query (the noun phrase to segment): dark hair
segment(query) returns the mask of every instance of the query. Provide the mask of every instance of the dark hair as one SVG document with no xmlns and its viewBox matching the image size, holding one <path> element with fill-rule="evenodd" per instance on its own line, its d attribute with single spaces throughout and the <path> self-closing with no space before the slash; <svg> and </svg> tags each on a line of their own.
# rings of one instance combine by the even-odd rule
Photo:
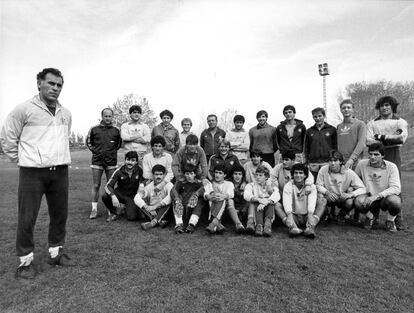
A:
<svg viewBox="0 0 414 313">
<path fill-rule="evenodd" d="M 207 117 L 207 119 L 211 117 L 214 117 L 217 122 L 218 118 L 217 115 L 213 114 L 209 114 Z"/>
<path fill-rule="evenodd" d="M 259 173 L 263 173 L 268 179 L 270 177 L 270 173 L 269 169 L 264 166 L 260 165 L 256 168 L 255 174 Z"/>
<path fill-rule="evenodd" d="M 222 171 L 225 175 L 227 174 L 227 170 L 225 164 L 221 163 L 220 163 L 214 168 L 214 172 L 217 171 Z"/>
<path fill-rule="evenodd" d="M 296 158 L 296 154 L 294 150 L 287 150 L 282 153 L 282 160 L 287 158 L 291 160 L 295 160 Z"/>
<path fill-rule="evenodd" d="M 135 158 L 138 161 L 139 160 L 138 155 L 136 151 L 128 151 L 125 155 L 125 159 L 131 159 Z"/>
<path fill-rule="evenodd" d="M 354 104 L 351 99 L 345 99 L 341 101 L 339 105 L 340 109 L 341 108 L 343 104 L 351 104 L 353 108 L 354 106 Z"/>
<path fill-rule="evenodd" d="M 382 143 L 374 143 L 368 146 L 368 152 L 377 151 L 379 151 L 382 156 L 386 155 L 385 154 L 385 150 L 384 147 Z"/>
<path fill-rule="evenodd" d="M 166 173 L 166 169 L 163 165 L 159 164 L 157 164 L 153 166 L 152 169 L 152 174 L 155 174 L 155 172 L 162 172 L 164 174 Z"/>
<path fill-rule="evenodd" d="M 152 137 L 150 143 L 151 147 L 154 146 L 154 145 L 159 143 L 160 144 L 164 147 L 166 146 L 166 142 L 164 137 L 159 135 Z"/>
<path fill-rule="evenodd" d="M 181 126 L 182 125 L 186 122 L 190 123 L 191 127 L 192 125 L 192 120 L 189 118 L 183 118 L 181 122 Z"/>
<path fill-rule="evenodd" d="M 233 121 L 234 123 L 238 122 L 242 122 L 245 123 L 245 119 L 243 115 L 235 115 L 233 119 Z"/>
<path fill-rule="evenodd" d="M 245 171 L 244 167 L 240 164 L 236 163 L 232 168 L 231 173 L 231 177 L 233 176 L 234 172 L 242 172 L 243 179 L 245 176 Z"/>
<path fill-rule="evenodd" d="M 260 116 L 265 115 L 266 117 L 267 118 L 268 118 L 268 114 L 265 110 L 262 110 L 258 111 L 256 115 L 256 119 L 258 119 Z"/>
<path fill-rule="evenodd" d="M 198 138 L 197 136 L 193 134 L 189 134 L 186 138 L 186 142 L 185 140 L 186 145 L 197 145 L 198 143 Z"/>
<path fill-rule="evenodd" d="M 37 80 L 44 80 L 47 74 L 49 73 L 53 74 L 53 75 L 61 78 L 62 79 L 62 83 L 64 83 L 64 79 L 62 74 L 61 71 L 55 68 L 44 68 L 42 71 L 37 74 Z"/>
<path fill-rule="evenodd" d="M 109 108 L 104 108 L 101 112 L 101 116 L 103 116 L 104 112 L 104 111 L 108 110 L 112 112 L 112 116 L 114 113 L 112 109 L 108 107 Z"/>
<path fill-rule="evenodd" d="M 173 115 L 174 116 L 172 112 L 168 110 L 163 110 L 159 115 L 161 119 L 165 116 L 169 116 L 172 120 L 173 119 Z"/>
<path fill-rule="evenodd" d="M 138 105 L 132 105 L 129 109 L 129 114 L 134 113 L 132 112 L 136 111 L 140 114 L 142 114 L 142 108 Z"/>
<path fill-rule="evenodd" d="M 291 110 L 295 113 L 296 113 L 296 110 L 294 106 L 292 105 L 286 105 L 283 109 L 283 114 L 286 112 L 284 111 Z"/>
<path fill-rule="evenodd" d="M 309 174 L 309 170 L 307 166 L 305 164 L 299 163 L 297 163 L 293 165 L 291 169 L 291 175 L 293 178 L 295 170 L 296 171 L 303 171 L 305 175 L 305 179 L 307 178 Z"/>
<path fill-rule="evenodd" d="M 250 153 L 250 157 L 253 158 L 251 157 L 257 156 L 261 157 L 263 160 L 263 155 L 261 151 L 257 150 L 252 150 Z"/>
<path fill-rule="evenodd" d="M 384 96 L 380 98 L 379 98 L 377 102 L 376 101 L 375 109 L 377 109 L 378 110 L 382 104 L 389 103 L 392 109 L 393 113 L 396 113 L 397 111 L 397 107 L 399 104 L 397 100 L 394 97 L 390 96 Z"/>
<path fill-rule="evenodd" d="M 324 108 L 318 107 L 316 108 L 311 111 L 312 115 L 317 114 L 315 113 L 321 112 L 325 117 L 326 115 L 326 113 Z"/>
<path fill-rule="evenodd" d="M 331 150 L 329 154 L 329 160 L 334 159 L 339 160 L 342 165 L 344 163 L 344 159 L 342 153 L 338 152 L 340 151 L 335 150 Z"/>
<path fill-rule="evenodd" d="M 191 164 L 185 164 L 183 167 L 183 168 L 182 172 L 184 173 L 188 172 L 192 172 L 196 173 L 197 168 L 195 168 L 197 167 Z"/>
</svg>

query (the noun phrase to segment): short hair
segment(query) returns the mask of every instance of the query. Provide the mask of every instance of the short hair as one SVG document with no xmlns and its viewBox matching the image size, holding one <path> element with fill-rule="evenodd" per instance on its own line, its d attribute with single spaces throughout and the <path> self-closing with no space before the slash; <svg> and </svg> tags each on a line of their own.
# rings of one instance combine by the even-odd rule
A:
<svg viewBox="0 0 414 313">
<path fill-rule="evenodd" d="M 252 158 L 256 156 L 258 156 L 262 158 L 263 160 L 263 153 L 261 151 L 257 150 L 252 150 L 250 153 L 250 157 Z"/>
<path fill-rule="evenodd" d="M 125 155 L 125 160 L 127 159 L 131 159 L 135 158 L 138 162 L 139 157 L 138 159 L 138 155 L 136 151 L 128 151 Z"/>
<path fill-rule="evenodd" d="M 164 174 L 166 173 L 166 169 L 163 165 L 159 164 L 157 164 L 153 166 L 152 169 L 152 174 L 155 174 L 155 172 L 162 172 Z"/>
<path fill-rule="evenodd" d="M 296 110 L 294 106 L 292 105 L 286 105 L 283 109 L 283 113 L 284 115 L 285 111 L 290 110 L 292 110 L 294 114 L 295 112 L 296 114 Z"/>
<path fill-rule="evenodd" d="M 132 105 L 129 109 L 129 114 L 130 114 L 136 111 L 140 114 L 142 114 L 142 108 L 138 105 Z"/>
<path fill-rule="evenodd" d="M 397 111 L 397 107 L 399 104 L 397 100 L 394 97 L 390 96 L 384 96 L 380 98 L 379 98 L 376 103 L 375 108 L 376 109 L 378 110 L 382 104 L 389 103 L 392 108 L 393 113 L 396 113 Z"/>
<path fill-rule="evenodd" d="M 168 110 L 163 110 L 159 115 L 161 119 L 165 116 L 169 116 L 172 120 L 173 119 L 173 115 L 174 116 L 172 112 Z"/>
<path fill-rule="evenodd" d="M 342 165 L 344 163 L 344 159 L 342 153 L 338 152 L 340 151 L 335 150 L 331 150 L 329 153 L 329 160 L 334 159 L 339 160 Z"/>
<path fill-rule="evenodd" d="M 55 68 L 44 68 L 42 71 L 37 74 L 37 80 L 44 80 L 47 74 L 49 73 L 53 74 L 53 75 L 61 78 L 62 79 L 62 83 L 64 83 L 64 79 L 62 74 L 61 71 Z"/>
<path fill-rule="evenodd" d="M 101 116 L 103 116 L 104 112 L 104 111 L 108 110 L 111 111 L 112 115 L 114 114 L 113 109 L 108 107 L 106 108 L 104 108 L 101 112 Z"/>
<path fill-rule="evenodd" d="M 262 173 L 268 178 L 270 177 L 270 173 L 269 169 L 262 165 L 259 165 L 256 169 L 255 173 L 258 174 L 258 173 Z"/>
<path fill-rule="evenodd" d="M 234 123 L 238 122 L 242 122 L 245 123 L 245 119 L 243 115 L 235 115 L 233 119 L 233 121 Z"/>
<path fill-rule="evenodd" d="M 353 108 L 354 106 L 354 104 L 351 99 L 345 99 L 341 101 L 339 105 L 340 108 L 342 108 L 342 105 L 347 104 L 351 104 Z"/>
<path fill-rule="evenodd" d="M 295 160 L 296 159 L 296 155 L 295 151 L 291 150 L 287 150 L 282 153 L 282 160 L 285 159 Z"/>
<path fill-rule="evenodd" d="M 217 115 L 213 114 L 209 114 L 207 117 L 207 119 L 211 117 L 214 117 L 217 122 L 218 118 Z"/>
<path fill-rule="evenodd" d="M 186 145 L 197 145 L 198 143 L 198 137 L 194 134 L 189 134 L 186 138 L 186 142 L 185 140 Z"/>
<path fill-rule="evenodd" d="M 385 154 L 385 152 L 384 145 L 381 143 L 374 143 L 368 146 L 368 152 L 377 151 L 379 151 L 382 156 L 386 155 Z"/>
<path fill-rule="evenodd" d="M 183 167 L 182 173 L 183 171 L 183 173 L 192 172 L 196 173 L 197 167 L 192 164 L 185 164 Z"/>
<path fill-rule="evenodd" d="M 307 178 L 309 174 L 309 170 L 307 166 L 305 164 L 299 163 L 297 163 L 293 165 L 291 169 L 291 175 L 293 178 L 295 170 L 296 171 L 303 171 L 305 175 L 305 179 Z"/>
<path fill-rule="evenodd" d="M 191 127 L 192 125 L 192 120 L 189 118 L 183 118 L 181 122 L 181 124 L 182 126 L 185 122 L 190 123 Z"/>
<path fill-rule="evenodd" d="M 161 144 L 164 148 L 166 145 L 166 141 L 164 137 L 159 135 L 152 137 L 150 143 L 151 147 L 155 145 L 156 144 Z"/>
<path fill-rule="evenodd" d="M 324 108 L 318 107 L 316 108 L 311 111 L 312 115 L 315 115 L 316 113 L 321 112 L 325 117 L 326 115 L 326 113 Z"/>
<path fill-rule="evenodd" d="M 244 179 L 245 175 L 245 170 L 243 166 L 241 164 L 237 163 L 232 167 L 231 173 L 231 177 L 233 176 L 234 172 L 241 172 Z"/>
<path fill-rule="evenodd" d="M 227 170 L 225 165 L 224 163 L 220 163 L 214 168 L 214 172 L 216 171 L 220 171 L 224 173 L 225 174 L 227 174 Z"/>
<path fill-rule="evenodd" d="M 265 110 L 262 110 L 258 111 L 256 115 L 256 119 L 258 119 L 260 116 L 265 115 L 266 117 L 267 118 L 268 118 L 268 114 Z"/>
<path fill-rule="evenodd" d="M 229 140 L 225 138 L 223 138 L 219 140 L 218 147 L 222 146 L 220 145 L 225 145 L 229 147 L 230 149 L 231 145 L 231 144 Z"/>
</svg>

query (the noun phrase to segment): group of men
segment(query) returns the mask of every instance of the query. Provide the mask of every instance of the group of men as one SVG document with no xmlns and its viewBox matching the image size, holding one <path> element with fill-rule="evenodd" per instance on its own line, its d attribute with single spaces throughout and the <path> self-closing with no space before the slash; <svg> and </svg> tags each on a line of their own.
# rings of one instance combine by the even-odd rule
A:
<svg viewBox="0 0 414 313">
<path fill-rule="evenodd" d="M 124 214 L 128 220 L 142 220 L 141 226 L 145 231 L 158 225 L 164 227 L 168 222 L 168 213 L 172 212 L 176 234 L 193 233 L 204 208 L 208 210 L 209 225 L 205 228 L 210 234 L 221 233 L 225 230 L 221 220 L 226 213 L 234 223 L 237 233 L 249 232 L 257 236 L 271 236 L 273 222 L 277 216 L 286 225 L 290 236 L 304 235 L 310 238 L 315 238 L 315 227 L 322 218 L 332 217 L 340 224 L 356 218 L 362 212 L 364 228 L 370 229 L 377 225 L 380 209 L 387 211 L 385 227 L 392 232 L 404 229 L 402 216 L 400 147 L 408 137 L 408 124 L 397 115 L 398 100 L 390 96 L 380 98 L 375 104 L 380 116 L 366 124 L 354 117 L 354 107 L 351 100 L 344 100 L 339 104 L 344 119 L 336 128 L 327 123 L 324 108 L 314 108 L 312 114 L 315 124 L 307 129 L 302 121 L 295 118 L 296 108 L 290 104 L 283 108 L 284 119 L 276 128 L 267 123 L 268 113 L 262 109 L 256 116 L 258 124 L 247 131 L 243 128 L 246 119 L 241 115 L 234 116 L 234 128 L 227 133 L 217 126 L 217 116 L 212 114 L 207 117 L 208 128 L 201 133 L 199 138 L 191 132 L 192 122 L 188 117 L 182 120 L 183 131 L 179 132 L 172 124 L 173 113 L 167 109 L 160 113 L 161 123 L 151 130 L 141 119 L 142 111 L 140 106 L 134 105 L 129 108 L 130 121 L 123 124 L 120 130 L 112 125 L 113 112 L 109 107 L 101 111 L 102 123 L 90 129 L 86 144 L 92 153 L 91 165 L 93 177 L 91 219 L 98 217 L 98 200 L 101 181 L 104 170 L 107 178 L 102 200 L 107 209 L 109 223 Z M 3 150 L 8 157 L 19 164 L 18 219 L 16 247 L 20 261 L 15 277 L 30 277 L 35 275 L 33 232 L 42 196 L 46 195 L 50 218 L 48 263 L 53 266 L 70 264 L 70 258 L 63 252 L 68 206 L 68 167 L 70 163 L 69 140 L 72 114 L 59 104 L 58 98 L 63 85 L 63 77 L 59 69 L 47 68 L 38 74 L 37 79 L 39 94 L 14 109 L 5 121 L 0 138 Z M 126 152 L 124 165 L 117 167 L 117 152 L 123 142 Z M 368 144 L 369 159 L 362 159 L 363 151 Z M 280 163 L 274 157 L 278 149 L 281 157 Z"/>
</svg>

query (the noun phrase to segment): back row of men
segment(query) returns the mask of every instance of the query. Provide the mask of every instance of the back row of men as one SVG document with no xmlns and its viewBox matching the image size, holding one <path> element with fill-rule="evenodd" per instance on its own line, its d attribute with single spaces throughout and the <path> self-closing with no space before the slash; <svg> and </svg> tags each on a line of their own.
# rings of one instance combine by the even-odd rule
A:
<svg viewBox="0 0 414 313">
<path fill-rule="evenodd" d="M 342 101 L 340 106 L 344 119 L 336 128 L 325 122 L 325 109 L 319 108 L 312 110 L 314 125 L 307 130 L 302 121 L 295 118 L 296 110 L 291 104 L 283 108 L 284 119 L 276 129 L 267 123 L 268 113 L 260 110 L 257 114 L 258 125 L 246 132 L 243 127 L 245 119 L 240 115 L 234 116 L 234 128 L 227 133 L 217 126 L 217 116 L 211 114 L 207 118 L 208 128 L 201 133 L 199 147 L 197 136 L 191 133 L 191 119 L 182 119 L 183 132 L 179 133 L 171 124 L 173 114 L 167 109 L 159 114 L 162 122 L 151 130 L 140 119 L 142 112 L 139 106 L 133 105 L 129 111 L 132 120 L 122 125 L 120 131 L 112 125 L 113 112 L 109 109 L 102 110 L 102 123 L 90 129 L 86 143 L 92 152 L 92 168 L 94 183 L 92 190 L 92 219 L 97 217 L 97 206 L 101 176 L 105 170 L 108 180 L 103 200 L 110 213 L 107 221 L 117 218 L 123 203 L 126 208 L 127 219 L 146 218 L 150 221 L 141 225 L 144 229 L 165 223 L 163 218 L 172 204 L 176 225 L 176 232 L 193 232 L 201 212 L 203 200 L 209 200 L 211 222 L 207 228 L 211 234 L 225 230 L 220 221 L 222 214 L 227 210 L 239 233 L 246 230 L 241 221 L 247 218 L 247 231 L 260 235 L 270 236 L 275 213 L 288 226 L 290 235 L 303 233 L 299 225 L 304 226 L 304 234 L 313 238 L 316 224 L 329 208 L 339 223 L 344 223 L 352 209 L 357 213 L 366 213 L 365 226 L 370 229 L 378 218 L 380 208 L 389 210 L 385 228 L 391 231 L 404 229 L 401 212 L 400 154 L 399 149 L 408 136 L 407 122 L 396 115 L 398 103 L 392 96 L 379 98 L 376 104 L 380 116 L 366 125 L 354 117 L 353 103 L 349 100 Z M 126 150 L 135 154 L 127 153 L 125 165 L 117 170 L 117 151 L 121 145 L 123 139 Z M 369 160 L 360 161 L 367 143 L 369 147 Z M 283 162 L 275 166 L 275 153 L 279 149 Z M 148 153 L 148 142 L 153 150 Z M 339 209 L 339 213 L 335 213 L 335 206 Z"/>
</svg>

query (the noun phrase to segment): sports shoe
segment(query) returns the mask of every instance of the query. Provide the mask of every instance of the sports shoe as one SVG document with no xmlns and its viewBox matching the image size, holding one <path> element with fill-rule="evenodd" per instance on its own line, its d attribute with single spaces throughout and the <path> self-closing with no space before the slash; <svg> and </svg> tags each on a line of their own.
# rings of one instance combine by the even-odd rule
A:
<svg viewBox="0 0 414 313">
<path fill-rule="evenodd" d="M 165 228 L 168 224 L 168 221 L 166 220 L 160 220 L 158 223 L 161 228 Z"/>
<path fill-rule="evenodd" d="M 393 232 L 397 232 L 397 230 L 396 223 L 393 221 L 388 221 L 388 219 L 385 223 L 385 227 L 386 231 Z"/>
<path fill-rule="evenodd" d="M 272 233 L 272 224 L 270 220 L 266 218 L 263 231 L 263 235 L 266 237 L 271 237 Z"/>
<path fill-rule="evenodd" d="M 370 219 L 371 218 L 366 217 L 364 221 L 363 227 L 368 230 L 371 230 L 374 224 L 374 218 Z"/>
<path fill-rule="evenodd" d="M 219 234 L 223 234 L 226 230 L 225 226 L 221 224 L 221 223 L 219 220 L 216 231 L 218 235 Z"/>
<path fill-rule="evenodd" d="M 259 224 L 257 224 L 256 227 L 255 232 L 255 236 L 259 236 L 257 237 L 263 236 L 263 225 Z"/>
<path fill-rule="evenodd" d="M 311 225 L 307 226 L 303 233 L 305 236 L 312 239 L 315 238 L 315 226 Z"/>
<path fill-rule="evenodd" d="M 96 219 L 98 214 L 97 211 L 97 210 L 92 209 L 89 217 L 91 219 Z"/>
<path fill-rule="evenodd" d="M 254 222 L 253 218 L 249 218 L 247 222 L 246 228 L 246 232 L 250 234 L 254 234 L 255 230 Z"/>
<path fill-rule="evenodd" d="M 184 224 L 177 224 L 174 229 L 175 233 L 178 234 L 183 234 L 185 231 L 183 225 Z"/>
<path fill-rule="evenodd" d="M 67 254 L 63 253 L 63 249 L 61 248 L 59 248 L 59 252 L 57 256 L 53 258 L 50 257 L 50 254 L 47 263 L 52 266 L 71 266 L 73 265 L 71 259 Z"/>
<path fill-rule="evenodd" d="M 16 270 L 15 275 L 15 279 L 34 279 L 37 274 L 37 271 L 32 261 L 30 264 L 26 265 L 19 265 Z"/>
<path fill-rule="evenodd" d="M 153 224 L 150 222 L 143 222 L 145 223 L 141 223 L 141 228 L 146 231 L 147 230 L 153 227 Z"/>
<path fill-rule="evenodd" d="M 403 231 L 408 228 L 406 227 L 402 218 L 400 215 L 397 215 L 394 222 L 395 222 L 396 229 L 399 231 Z"/>
<path fill-rule="evenodd" d="M 217 228 L 217 224 L 213 222 L 212 222 L 206 227 L 206 231 L 210 233 L 211 234 L 217 233 L 216 232 Z"/>
<path fill-rule="evenodd" d="M 195 231 L 195 227 L 194 225 L 190 223 L 191 224 L 188 224 L 185 230 L 187 234 L 188 233 L 190 234 L 193 233 Z"/>
<path fill-rule="evenodd" d="M 246 230 L 242 224 L 241 223 L 237 223 L 236 226 L 236 233 L 239 234 L 243 234 Z"/>
<path fill-rule="evenodd" d="M 303 230 L 297 227 L 293 226 L 289 228 L 288 232 L 290 237 L 295 237 L 303 233 Z"/>
<path fill-rule="evenodd" d="M 114 221 L 118 219 L 118 215 L 116 214 L 108 214 L 108 218 L 107 216 L 106 222 L 110 222 Z"/>
</svg>

